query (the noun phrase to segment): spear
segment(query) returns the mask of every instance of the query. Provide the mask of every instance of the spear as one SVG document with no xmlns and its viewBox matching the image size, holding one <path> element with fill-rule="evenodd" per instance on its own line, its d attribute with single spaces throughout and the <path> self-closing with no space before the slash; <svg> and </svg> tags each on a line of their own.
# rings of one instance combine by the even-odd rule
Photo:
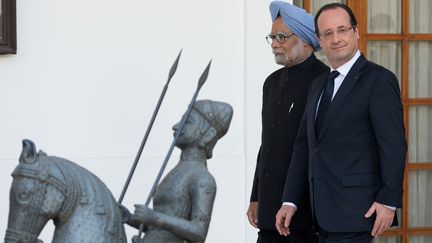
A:
<svg viewBox="0 0 432 243">
<path fill-rule="evenodd" d="M 148 137 L 160 107 L 163 100 L 169 84 L 172 78 L 176 71 L 181 53 L 183 53 L 181 49 L 177 57 L 170 70 L 167 81 L 160 96 L 157 104 L 152 116 L 144 137 L 142 141 L 138 151 L 127 179 L 124 186 L 121 194 L 119 198 L 118 203 L 121 204 L 123 200 L 131 180 L 136 168 L 143 150 Z"/>
<path fill-rule="evenodd" d="M 199 79 L 198 84 L 192 99 L 185 114 L 183 116 L 180 122 L 174 138 L 163 163 L 157 176 L 145 203 L 145 206 L 148 206 L 151 200 L 152 199 L 157 186 L 159 183 L 162 175 L 164 171 L 169 159 L 176 144 L 183 129 L 187 119 L 190 113 L 197 98 L 199 92 L 201 88 L 207 79 L 208 76 L 211 63 L 211 59 L 206 68 Z M 140 223 L 139 229 L 139 233 L 138 237 L 141 238 L 141 236 L 143 229 L 144 225 Z"/>
</svg>

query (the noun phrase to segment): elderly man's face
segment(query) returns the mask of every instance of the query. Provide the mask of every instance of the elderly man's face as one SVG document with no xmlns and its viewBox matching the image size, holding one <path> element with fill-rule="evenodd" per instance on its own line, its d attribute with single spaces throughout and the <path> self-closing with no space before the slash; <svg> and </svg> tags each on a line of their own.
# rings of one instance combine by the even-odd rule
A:
<svg viewBox="0 0 432 243">
<path fill-rule="evenodd" d="M 290 67 L 295 65 L 299 63 L 303 60 L 302 56 L 304 51 L 304 45 L 302 41 L 295 35 L 292 36 L 285 39 L 284 43 L 280 43 L 277 41 L 275 39 L 271 45 L 275 58 L 275 62 L 281 65 Z M 272 26 L 271 34 L 283 33 L 286 35 L 291 35 L 294 33 L 286 27 L 282 21 L 281 17 L 277 17 Z"/>
<path fill-rule="evenodd" d="M 203 131 L 208 127 L 201 124 L 205 121 L 201 115 L 197 112 L 193 110 L 192 110 L 187 119 L 176 144 L 176 146 L 182 149 L 192 144 L 196 144 L 201 140 L 202 136 L 207 131 Z M 180 122 L 173 126 L 174 133 L 174 137 L 177 134 L 180 123 Z"/>
</svg>

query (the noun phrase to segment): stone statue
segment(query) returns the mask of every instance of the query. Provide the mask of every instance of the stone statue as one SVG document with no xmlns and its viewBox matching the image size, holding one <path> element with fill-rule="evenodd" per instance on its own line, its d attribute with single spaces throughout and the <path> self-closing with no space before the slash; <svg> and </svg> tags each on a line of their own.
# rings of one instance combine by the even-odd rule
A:
<svg viewBox="0 0 432 243">
<path fill-rule="evenodd" d="M 218 139 L 225 135 L 229 127 L 233 112 L 232 107 L 226 103 L 207 100 L 196 101 L 176 144 L 176 146 L 182 150 L 179 163 L 170 171 L 157 187 L 153 199 L 153 210 L 143 205 L 136 205 L 134 213 L 128 223 L 132 226 L 137 227 L 141 224 L 145 225 L 146 231 L 143 239 L 134 238 L 133 242 L 150 243 L 163 243 L 205 242 L 210 222 L 212 210 L 216 192 L 216 183 L 214 178 L 207 169 L 207 159 L 212 158 L 212 151 Z M 177 133 L 178 124 L 172 128 Z"/>
<path fill-rule="evenodd" d="M 131 217 L 123 206 L 119 206 L 109 190 L 102 181 L 90 172 L 74 163 L 62 158 L 48 155 L 41 151 L 37 152 L 34 143 L 29 140 L 24 140 L 19 163 L 12 174 L 13 180 L 10 192 L 10 203 L 8 225 L 4 243 L 42 243 L 38 236 L 48 221 L 53 220 L 56 227 L 52 243 L 100 243 L 123 243 L 127 242 L 123 225 L 125 221 L 136 227 L 143 223 L 147 229 L 143 240 L 135 239 L 135 241 L 149 243 L 202 242 L 206 239 L 216 192 L 216 182 L 207 169 L 207 159 L 212 158 L 212 151 L 218 139 L 225 135 L 229 127 L 233 111 L 231 106 L 226 103 L 207 100 L 196 101 L 176 144 L 182 151 L 180 160 L 176 167 L 170 171 L 157 188 L 153 197 L 154 210 L 142 205 L 136 205 L 136 211 Z M 177 133 L 178 126 L 172 127 Z"/>
<path fill-rule="evenodd" d="M 122 216 L 116 202 L 108 188 L 94 175 L 85 169 L 71 162 L 61 158 L 50 156 L 41 151 L 37 154 L 35 144 L 29 140 L 23 140 L 23 148 L 18 165 L 12 174 L 14 179 L 10 191 L 10 205 L 8 223 L 5 239 L 5 243 L 34 243 L 43 241 L 36 239 L 47 222 L 52 219 L 56 227 L 52 243 L 74 243 L 81 242 L 96 243 L 100 242 L 109 243 L 127 243 L 123 225 Z"/>
</svg>

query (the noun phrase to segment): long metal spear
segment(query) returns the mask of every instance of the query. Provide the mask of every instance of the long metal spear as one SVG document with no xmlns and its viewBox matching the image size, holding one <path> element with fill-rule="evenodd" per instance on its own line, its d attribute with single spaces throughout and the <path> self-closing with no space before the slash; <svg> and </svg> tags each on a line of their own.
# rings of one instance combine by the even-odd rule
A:
<svg viewBox="0 0 432 243">
<path fill-rule="evenodd" d="M 176 71 L 178 64 L 180 56 L 181 56 L 182 51 L 181 49 L 177 57 L 170 70 L 167 81 L 160 96 L 157 104 L 152 116 L 144 137 L 142 141 L 138 151 L 131 169 L 127 179 L 124 186 L 121 194 L 119 198 L 118 203 L 121 204 L 123 200 L 131 180 L 136 168 L 148 137 L 156 117 L 160 107 L 163 100 L 169 84 L 172 78 Z"/>
<path fill-rule="evenodd" d="M 151 200 L 160 181 L 162 175 L 164 171 L 169 159 L 176 144 L 183 129 L 187 119 L 190 113 L 197 98 L 199 92 L 201 88 L 207 79 L 208 76 L 211 63 L 211 59 L 206 68 L 199 79 L 197 87 L 195 92 L 186 112 L 183 116 L 180 122 L 173 141 L 169 149 L 164 161 L 158 174 L 152 187 L 144 206 L 148 206 Z M 141 236 L 143 229 L 144 224 L 140 224 L 139 231 L 139 238 L 141 238 Z"/>
</svg>

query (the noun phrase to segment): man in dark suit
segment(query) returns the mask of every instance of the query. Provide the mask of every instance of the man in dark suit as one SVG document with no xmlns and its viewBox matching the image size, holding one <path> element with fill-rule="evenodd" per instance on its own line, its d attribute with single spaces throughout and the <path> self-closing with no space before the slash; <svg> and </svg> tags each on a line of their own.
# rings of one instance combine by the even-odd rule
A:
<svg viewBox="0 0 432 243">
<path fill-rule="evenodd" d="M 314 50 L 319 50 L 318 41 L 314 33 L 315 30 L 313 16 L 303 10 L 285 2 L 275 1 L 270 4 L 270 11 L 273 23 L 271 32 L 267 39 L 272 48 L 276 63 L 284 66 L 274 72 L 265 80 L 263 88 L 262 121 L 262 128 L 261 145 L 257 161 L 253 186 L 250 200 L 250 204 L 247 214 L 250 224 L 259 229 L 258 243 L 311 243 L 318 242 L 317 235 L 313 233 L 311 209 L 308 205 L 309 197 L 306 193 L 301 200 L 306 204 L 298 209 L 298 213 L 293 221 L 294 232 L 288 237 L 279 235 L 275 227 L 275 217 L 279 208 L 286 176 L 292 152 L 292 148 L 301 118 L 305 108 L 308 90 L 312 80 L 324 73 L 328 73 L 328 67 L 315 58 Z"/>
<path fill-rule="evenodd" d="M 327 73 L 316 79 L 309 90 L 307 105 L 295 143 L 293 155 L 284 190 L 283 204 L 276 217 L 276 227 L 281 235 L 289 235 L 291 231 L 291 219 L 296 211 L 295 206 L 302 207 L 301 199 L 306 192 L 305 185 L 309 182 L 311 202 L 316 225 L 319 226 L 320 242 L 329 243 L 371 242 L 373 238 L 378 236 L 393 224 L 397 224 L 395 213 L 396 208 L 401 207 L 406 151 L 406 145 L 403 118 L 403 110 L 397 78 L 392 72 L 367 60 L 358 50 L 359 32 L 354 14 L 346 5 L 335 3 L 323 6 L 317 13 L 315 20 L 316 32 L 323 50 L 331 66 L 331 74 Z"/>
</svg>

